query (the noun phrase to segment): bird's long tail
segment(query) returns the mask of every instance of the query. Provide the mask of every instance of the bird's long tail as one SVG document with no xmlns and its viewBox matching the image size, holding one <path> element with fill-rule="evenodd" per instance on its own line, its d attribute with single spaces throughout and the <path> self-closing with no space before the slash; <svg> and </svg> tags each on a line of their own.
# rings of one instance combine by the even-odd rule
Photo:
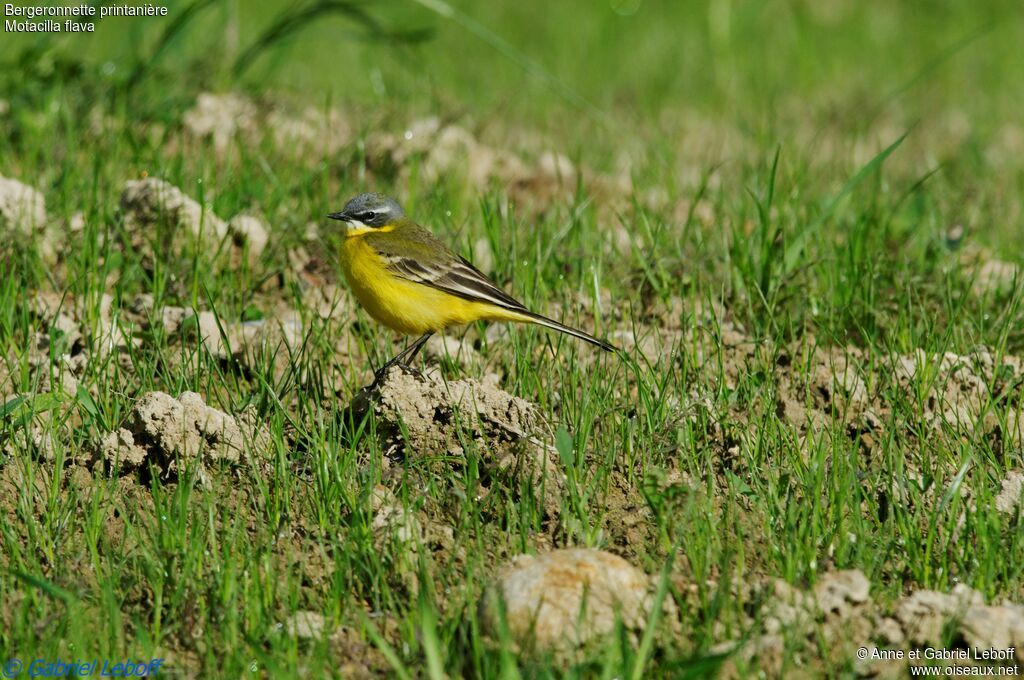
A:
<svg viewBox="0 0 1024 680">
<path fill-rule="evenodd" d="M 537 324 L 575 337 L 597 346 L 604 350 L 614 352 L 619 352 L 618 348 L 608 342 L 595 337 L 581 330 L 570 327 L 536 313 L 530 312 L 520 312 L 524 318 L 524 321 Z"/>
</svg>

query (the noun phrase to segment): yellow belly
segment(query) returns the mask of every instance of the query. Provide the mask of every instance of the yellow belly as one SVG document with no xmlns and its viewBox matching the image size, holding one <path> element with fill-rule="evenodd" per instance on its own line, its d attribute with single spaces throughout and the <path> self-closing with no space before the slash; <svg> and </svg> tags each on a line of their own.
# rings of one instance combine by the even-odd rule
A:
<svg viewBox="0 0 1024 680">
<path fill-rule="evenodd" d="M 357 300 L 375 320 L 400 333 L 421 335 L 430 332 L 437 332 L 449 327 L 486 319 L 514 319 L 513 315 L 490 304 L 468 301 L 428 286 L 400 279 L 387 271 L 381 258 L 360 237 L 349 237 L 344 242 L 340 259 L 344 273 Z"/>
</svg>

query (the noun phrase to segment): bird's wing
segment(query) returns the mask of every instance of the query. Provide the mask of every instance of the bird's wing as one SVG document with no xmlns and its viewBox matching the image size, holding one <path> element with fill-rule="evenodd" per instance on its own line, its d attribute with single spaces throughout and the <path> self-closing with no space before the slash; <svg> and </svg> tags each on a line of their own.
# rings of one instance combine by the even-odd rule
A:
<svg viewBox="0 0 1024 680">
<path fill-rule="evenodd" d="M 384 261 L 386 267 L 397 276 L 406 280 L 431 287 L 467 300 L 489 303 L 512 311 L 529 313 L 525 306 L 500 289 L 467 260 L 456 254 L 429 231 L 410 221 L 389 233 L 369 234 L 364 237 L 368 243 Z"/>
<path fill-rule="evenodd" d="M 406 257 L 384 255 L 388 268 L 398 276 L 404 279 L 432 287 L 442 291 L 468 300 L 484 302 L 503 308 L 519 312 L 528 312 L 526 307 L 496 286 L 480 271 L 462 257 L 441 263 L 424 261 Z"/>
</svg>

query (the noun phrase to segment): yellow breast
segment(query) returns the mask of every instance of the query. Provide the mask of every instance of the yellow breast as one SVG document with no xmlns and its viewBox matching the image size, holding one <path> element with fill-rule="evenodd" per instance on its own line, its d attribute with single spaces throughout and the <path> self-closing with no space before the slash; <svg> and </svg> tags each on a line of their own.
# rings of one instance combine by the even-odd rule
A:
<svg viewBox="0 0 1024 680">
<path fill-rule="evenodd" d="M 480 319 L 494 318 L 493 306 L 465 300 L 428 286 L 401 279 L 388 270 L 379 255 L 359 236 L 345 238 L 342 248 L 341 262 L 344 273 L 357 300 L 375 320 L 398 332 L 406 334 L 421 334 L 440 331 L 450 326 L 465 324 Z"/>
</svg>

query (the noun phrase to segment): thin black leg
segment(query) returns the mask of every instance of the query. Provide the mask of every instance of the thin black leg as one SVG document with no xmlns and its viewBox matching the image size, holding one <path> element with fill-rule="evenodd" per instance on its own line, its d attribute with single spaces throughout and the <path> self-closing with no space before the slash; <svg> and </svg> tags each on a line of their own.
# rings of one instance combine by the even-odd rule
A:
<svg viewBox="0 0 1024 680">
<path fill-rule="evenodd" d="M 386 374 L 391 367 L 397 365 L 406 366 L 412 361 L 422 348 L 427 341 L 433 334 L 431 331 L 423 335 L 404 349 L 397 355 L 386 363 L 376 371 L 374 385 L 376 385 Z"/>
</svg>

